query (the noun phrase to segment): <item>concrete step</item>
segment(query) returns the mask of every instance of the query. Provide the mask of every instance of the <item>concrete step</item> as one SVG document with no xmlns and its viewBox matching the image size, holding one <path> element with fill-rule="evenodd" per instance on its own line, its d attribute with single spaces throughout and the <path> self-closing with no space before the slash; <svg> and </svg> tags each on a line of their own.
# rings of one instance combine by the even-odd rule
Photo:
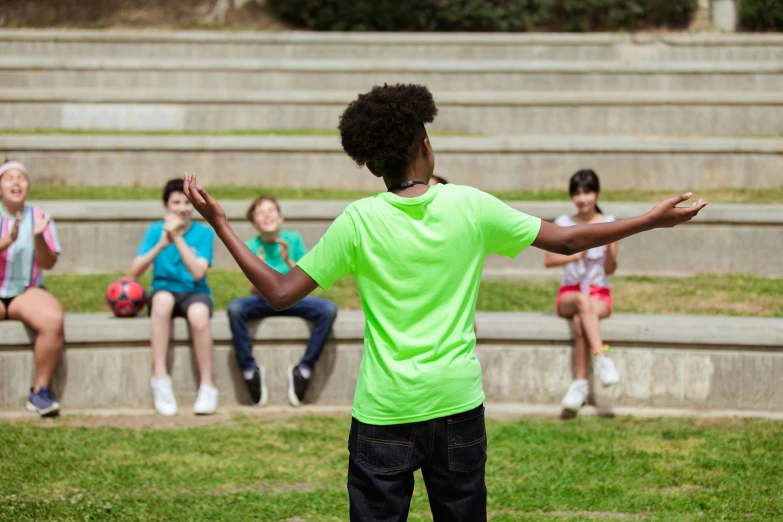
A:
<svg viewBox="0 0 783 522">
<path fill-rule="evenodd" d="M 780 188 L 783 180 L 783 138 L 688 138 L 609 136 L 600 137 L 558 136 L 436 137 L 431 138 L 437 156 L 437 172 L 453 182 L 472 185 L 485 190 L 524 190 L 561 189 L 570 174 L 580 168 L 594 168 L 601 176 L 603 185 L 612 189 L 669 190 L 727 188 L 756 189 Z M 335 188 L 373 190 L 378 187 L 378 180 L 366 171 L 358 169 L 343 151 L 337 136 L 155 136 L 107 135 L 0 135 L 0 150 L 25 163 L 36 180 L 45 183 L 76 185 L 156 186 L 176 173 L 194 169 L 200 173 L 205 184 L 283 187 Z"/>
<path fill-rule="evenodd" d="M 779 92 L 783 89 L 783 62 L 762 61 L 756 62 L 638 62 L 622 63 L 614 61 L 511 61 L 505 60 L 457 61 L 397 60 L 279 60 L 259 59 L 203 60 L 130 58 L 0 57 L 0 85 L 9 88 L 49 88 L 54 85 L 60 88 L 172 89 L 317 90 L 367 90 L 374 84 L 410 82 L 427 84 L 436 94 L 442 91 L 648 91 L 657 90 Z"/>
<path fill-rule="evenodd" d="M 779 253 L 779 245 L 783 244 L 783 205 L 740 205 L 710 204 L 695 220 L 672 230 L 657 230 L 622 241 L 618 275 L 679 275 L 735 273 L 783 277 L 783 265 Z M 160 201 L 43 201 L 37 203 L 54 217 L 63 251 L 55 268 L 56 273 L 88 273 L 127 271 L 149 223 L 162 217 Z M 309 248 L 315 245 L 331 223 L 345 208 L 347 201 L 282 201 L 287 227 L 300 232 Z M 539 277 L 560 278 L 560 270 L 544 270 L 542 251 L 531 247 L 513 260 L 506 257 L 490 256 L 485 264 L 485 277 Z M 551 221 L 561 214 L 574 212 L 571 202 L 509 202 L 519 210 Z M 249 203 L 256 194 L 249 193 L 246 201 L 221 201 L 237 234 L 244 239 L 256 235 L 244 216 Z M 652 207 L 651 203 L 608 203 L 601 203 L 603 211 L 620 219 L 644 214 Z M 236 264 L 222 244 L 215 242 L 214 268 L 236 268 Z M 567 177 L 562 177 L 562 186 L 566 185 Z"/>
<path fill-rule="evenodd" d="M 783 60 L 783 36 L 772 34 L 644 34 L 561 34 L 396 33 L 242 32 L 208 32 L 198 31 L 176 32 L 145 30 L 121 31 L 47 30 L 2 30 L 0 34 L 0 56 L 127 57 L 171 58 L 205 60 L 228 60 L 248 58 L 287 59 L 368 59 L 379 60 L 415 58 L 429 60 L 580 60 L 661 61 L 752 61 Z"/>
<path fill-rule="evenodd" d="M 616 314 L 601 323 L 603 338 L 613 346 L 611 355 L 622 381 L 605 390 L 592 378 L 591 392 L 599 407 L 662 407 L 783 412 L 783 320 L 757 318 L 629 315 Z M 106 314 L 67 314 L 65 324 L 67 346 L 52 386 L 64 409 L 105 407 L 122 408 L 151 406 L 149 324 L 147 318 L 115 319 Z M 497 403 L 558 404 L 572 380 L 572 340 L 569 322 L 551 315 L 524 313 L 476 313 L 477 340 L 476 353 L 481 363 L 486 400 Z M 364 317 L 361 312 L 341 311 L 313 376 L 306 399 L 309 404 L 351 404 L 363 353 Z M 299 360 L 311 331 L 303 320 L 291 318 L 269 318 L 253 329 L 255 358 L 265 366 L 271 405 L 286 403 L 286 368 Z M 16 321 L 6 321 L 0 339 L 0 368 L 5 369 L 5 378 L 0 381 L 0 410 L 20 408 L 29 392 L 34 367 L 30 332 Z M 222 408 L 250 402 L 231 349 L 231 336 L 225 312 L 216 312 L 211 322 L 215 348 L 215 376 Z M 180 405 L 187 409 L 195 399 L 198 373 L 184 319 L 177 318 L 172 329 L 171 372 L 174 390 Z"/>
<path fill-rule="evenodd" d="M 747 136 L 752 135 L 783 135 L 783 92 L 654 92 L 461 92 L 443 91 L 435 94 L 440 112 L 431 128 L 437 131 L 488 135 L 507 134 L 530 135 L 589 135 L 602 134 Z M 156 90 L 22 89 L 0 89 L 0 128 L 20 130 L 45 129 L 208 131 L 271 129 L 334 129 L 345 106 L 356 97 L 356 93 L 339 91 L 254 91 Z"/>
</svg>

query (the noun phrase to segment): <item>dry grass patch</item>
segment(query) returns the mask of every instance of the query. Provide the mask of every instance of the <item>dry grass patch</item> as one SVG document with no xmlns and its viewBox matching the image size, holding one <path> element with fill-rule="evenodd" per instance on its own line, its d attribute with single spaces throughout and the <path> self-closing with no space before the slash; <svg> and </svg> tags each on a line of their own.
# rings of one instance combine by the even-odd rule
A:
<svg viewBox="0 0 783 522">
<path fill-rule="evenodd" d="M 701 444 L 698 439 L 692 439 L 676 440 L 656 438 L 640 439 L 630 444 L 631 448 L 638 451 L 642 451 L 648 453 L 668 453 L 681 455 L 690 453 Z"/>
<path fill-rule="evenodd" d="M 783 300 L 779 299 L 783 292 L 783 279 L 778 279 L 750 276 L 733 275 L 717 276 L 702 275 L 693 277 L 681 278 L 622 277 L 612 279 L 612 288 L 616 311 L 627 313 L 719 315 L 746 315 L 768 317 L 783 317 Z"/>
</svg>

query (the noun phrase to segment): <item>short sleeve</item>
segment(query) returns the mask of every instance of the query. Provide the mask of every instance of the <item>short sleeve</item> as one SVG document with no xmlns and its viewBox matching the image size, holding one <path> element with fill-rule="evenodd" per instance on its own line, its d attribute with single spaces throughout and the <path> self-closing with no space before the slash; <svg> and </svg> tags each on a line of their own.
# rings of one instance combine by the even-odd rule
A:
<svg viewBox="0 0 783 522">
<path fill-rule="evenodd" d="M 298 232 L 293 238 L 293 245 L 291 245 L 291 251 L 290 255 L 294 262 L 298 262 L 304 257 L 307 252 L 302 236 Z"/>
<path fill-rule="evenodd" d="M 555 219 L 554 224 L 561 227 L 564 227 L 572 225 L 571 219 L 569 215 L 565 214 L 559 216 Z"/>
<path fill-rule="evenodd" d="M 137 251 L 137 256 L 141 256 L 147 254 L 157 243 L 160 239 L 160 233 L 161 233 L 155 223 L 152 223 L 147 229 L 140 245 Z"/>
<path fill-rule="evenodd" d="M 486 255 L 495 254 L 506 256 L 513 258 L 533 243 L 539 232 L 541 224 L 541 219 L 516 210 L 493 196 L 478 190 L 479 197 L 479 206 L 480 224 Z"/>
<path fill-rule="evenodd" d="M 46 242 L 50 249 L 59 255 L 61 252 L 61 248 L 54 220 L 51 220 L 48 225 L 43 235 Z"/>
<path fill-rule="evenodd" d="M 298 262 L 298 266 L 314 280 L 322 288 L 327 290 L 340 278 L 353 272 L 355 265 L 356 246 L 355 244 L 356 234 L 352 220 L 346 212 L 342 212 L 330 226 L 317 244 Z"/>
<path fill-rule="evenodd" d="M 205 226 L 195 246 L 197 258 L 205 259 L 210 267 L 213 265 L 213 255 L 214 233 L 212 229 Z"/>
</svg>

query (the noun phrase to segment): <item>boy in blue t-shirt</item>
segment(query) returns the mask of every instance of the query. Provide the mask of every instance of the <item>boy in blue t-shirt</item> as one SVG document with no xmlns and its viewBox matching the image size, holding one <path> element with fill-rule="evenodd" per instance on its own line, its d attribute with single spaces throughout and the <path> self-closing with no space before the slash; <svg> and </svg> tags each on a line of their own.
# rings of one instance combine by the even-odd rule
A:
<svg viewBox="0 0 783 522">
<path fill-rule="evenodd" d="M 153 375 L 151 379 L 155 408 L 158 413 L 168 416 L 176 414 L 177 406 L 166 364 L 172 317 L 185 317 L 189 325 L 200 374 L 200 386 L 194 408 L 195 414 L 212 414 L 217 410 L 218 392 L 213 379 L 213 343 L 210 324 L 213 306 L 210 289 L 207 283 L 206 274 L 213 258 L 214 231 L 209 227 L 190 219 L 194 207 L 183 194 L 183 179 L 169 180 L 164 188 L 163 201 L 167 213 L 164 220 L 152 223 L 147 230 L 131 267 L 132 277 L 137 278 L 152 265 L 153 269 L 152 292 L 150 299 L 150 339 L 153 357 Z"/>
<path fill-rule="evenodd" d="M 337 314 L 337 306 L 329 300 L 309 296 L 285 311 L 275 311 L 257 289 L 252 287 L 252 295 L 234 300 L 229 305 L 227 310 L 232 334 L 233 345 L 239 367 L 243 372 L 245 382 L 254 405 L 263 406 L 267 400 L 264 368 L 256 363 L 252 354 L 252 343 L 248 329 L 248 321 L 271 316 L 289 316 L 300 317 L 313 322 L 313 329 L 304 355 L 298 364 L 288 368 L 289 387 L 288 392 L 289 402 L 295 407 L 302 403 L 314 367 L 323 349 Z M 260 234 L 245 243 L 251 251 L 277 272 L 285 274 L 305 255 L 306 249 L 301 235 L 296 231 L 280 230 L 283 218 L 278 201 L 274 197 L 265 195 L 257 198 L 248 209 L 246 216 Z"/>
</svg>

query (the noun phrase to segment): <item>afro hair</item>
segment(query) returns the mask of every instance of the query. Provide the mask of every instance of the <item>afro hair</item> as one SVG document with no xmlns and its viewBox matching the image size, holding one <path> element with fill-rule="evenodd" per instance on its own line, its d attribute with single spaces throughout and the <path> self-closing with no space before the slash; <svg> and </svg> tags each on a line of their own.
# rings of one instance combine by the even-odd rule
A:
<svg viewBox="0 0 783 522">
<path fill-rule="evenodd" d="M 427 136 L 424 124 L 432 122 L 437 114 L 437 109 L 431 93 L 425 86 L 413 84 L 400 84 L 384 86 L 375 86 L 367 93 L 359 95 L 357 99 L 348 105 L 340 118 L 339 127 L 343 149 L 360 167 L 367 165 L 370 169 L 391 179 L 398 179 L 403 176 L 407 167 L 415 158 L 418 153 L 421 140 Z"/>
</svg>

